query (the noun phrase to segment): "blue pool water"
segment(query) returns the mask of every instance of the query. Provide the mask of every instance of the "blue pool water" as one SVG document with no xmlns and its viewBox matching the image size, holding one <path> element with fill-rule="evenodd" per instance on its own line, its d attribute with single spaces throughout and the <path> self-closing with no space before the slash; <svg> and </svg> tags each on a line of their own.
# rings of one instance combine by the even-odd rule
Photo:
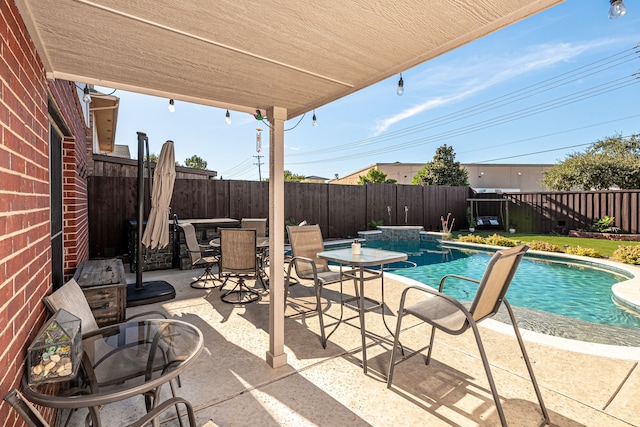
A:
<svg viewBox="0 0 640 427">
<path fill-rule="evenodd" d="M 640 326 L 640 316 L 615 305 L 612 299 L 611 285 L 629 279 L 618 273 L 588 266 L 546 261 L 525 257 L 521 263 L 507 294 L 508 299 L 512 306 L 516 306 L 581 320 L 592 324 L 609 325 L 633 329 L 636 334 Z M 403 241 L 368 241 L 365 246 L 404 252 L 409 255 L 409 260 L 417 264 L 415 268 L 406 268 L 401 264 L 389 266 L 394 274 L 410 278 L 429 285 L 437 289 L 441 276 L 452 273 L 480 280 L 493 253 L 446 248 L 435 242 Z M 475 292 L 475 284 L 453 278 L 446 281 L 445 293 L 462 300 L 471 300 Z"/>
</svg>

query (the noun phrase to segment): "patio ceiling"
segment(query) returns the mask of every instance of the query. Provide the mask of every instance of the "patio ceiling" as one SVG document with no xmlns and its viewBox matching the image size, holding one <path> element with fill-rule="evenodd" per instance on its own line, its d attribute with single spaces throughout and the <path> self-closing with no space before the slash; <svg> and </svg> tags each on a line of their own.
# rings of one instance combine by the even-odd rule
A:
<svg viewBox="0 0 640 427">
<path fill-rule="evenodd" d="M 559 0 L 420 0 L 389 1 L 377 0 L 326 0 L 318 2 L 223 0 L 213 2 L 206 0 L 59 0 L 55 1 L 15 0 L 38 50 L 49 78 L 60 78 L 247 112 L 276 106 L 286 109 L 286 118 L 290 119 L 396 74 L 563 1 Z"/>
</svg>

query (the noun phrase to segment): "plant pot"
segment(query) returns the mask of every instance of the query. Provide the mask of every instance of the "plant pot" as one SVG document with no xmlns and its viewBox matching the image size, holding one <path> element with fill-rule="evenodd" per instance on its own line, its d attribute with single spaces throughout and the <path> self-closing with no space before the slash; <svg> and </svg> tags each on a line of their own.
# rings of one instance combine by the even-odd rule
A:
<svg viewBox="0 0 640 427">
<path fill-rule="evenodd" d="M 470 231 L 471 233 L 475 232 L 475 228 L 473 227 L 469 227 L 468 231 L 469 229 L 469 233 Z"/>
<path fill-rule="evenodd" d="M 510 228 L 509 231 L 509 233 L 514 234 L 516 231 L 516 229 L 514 228 Z"/>
</svg>

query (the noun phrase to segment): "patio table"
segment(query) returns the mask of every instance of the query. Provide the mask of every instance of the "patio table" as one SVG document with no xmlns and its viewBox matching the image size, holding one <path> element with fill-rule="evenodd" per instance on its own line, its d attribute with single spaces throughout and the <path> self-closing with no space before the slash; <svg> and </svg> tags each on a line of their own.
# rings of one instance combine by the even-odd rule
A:
<svg viewBox="0 0 640 427">
<path fill-rule="evenodd" d="M 147 411 L 159 405 L 161 386 L 170 381 L 186 369 L 197 357 L 203 349 L 203 335 L 197 327 L 182 321 L 166 319 L 149 319 L 118 324 L 102 328 L 82 336 L 83 355 L 80 374 L 74 379 L 57 383 L 55 388 L 50 383 L 28 384 L 28 372 L 23 376 L 22 385 L 23 392 L 29 400 L 43 406 L 55 408 L 88 408 L 93 427 L 101 427 L 100 406 L 143 394 L 152 396 L 147 401 Z"/>
<path fill-rule="evenodd" d="M 390 251 L 363 247 L 360 254 L 354 254 L 351 248 L 325 251 L 317 253 L 318 258 L 339 264 L 341 273 L 345 277 L 353 279 L 359 284 L 359 291 L 354 298 L 358 304 L 356 309 L 359 313 L 363 358 L 362 362 L 364 374 L 368 373 L 367 372 L 366 339 L 365 316 L 364 318 L 365 311 L 370 311 L 376 308 L 380 307 L 384 325 L 391 335 L 393 335 L 384 318 L 384 265 L 405 260 L 408 258 L 407 254 L 400 252 Z M 381 300 L 380 302 L 364 297 L 364 283 L 378 278 L 381 280 Z M 365 299 L 374 302 L 375 306 L 365 309 Z M 379 265 L 379 270 L 365 268 Z M 351 269 L 343 270 L 344 265 L 353 267 Z M 342 321 L 342 314 L 341 317 L 338 324 Z M 347 303 L 350 299 L 342 303 Z"/>
</svg>

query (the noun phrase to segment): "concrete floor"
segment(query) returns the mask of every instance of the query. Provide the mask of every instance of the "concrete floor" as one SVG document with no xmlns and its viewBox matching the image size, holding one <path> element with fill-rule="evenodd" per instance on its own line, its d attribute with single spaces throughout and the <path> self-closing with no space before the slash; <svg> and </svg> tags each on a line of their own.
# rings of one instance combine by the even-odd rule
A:
<svg viewBox="0 0 640 427">
<path fill-rule="evenodd" d="M 364 375 L 361 365 L 361 340 L 357 319 L 341 325 L 330 339 L 326 349 L 320 345 L 317 315 L 290 317 L 285 322 L 285 342 L 289 365 L 276 369 L 270 368 L 264 360 L 269 341 L 268 332 L 269 294 L 263 291 L 260 302 L 236 306 L 222 303 L 219 289 L 207 290 L 192 289 L 188 284 L 203 271 L 164 270 L 144 272 L 144 280 L 165 280 L 176 286 L 177 298 L 170 301 L 128 309 L 128 315 L 150 310 L 164 310 L 171 317 L 195 324 L 204 334 L 205 350 L 182 376 L 182 387 L 178 392 L 194 405 L 199 426 L 211 420 L 218 426 L 450 426 L 494 426 L 500 423 L 471 331 L 455 338 L 442 333 L 436 334 L 432 364 L 426 367 L 421 356 L 411 357 L 396 367 L 393 388 L 387 389 L 385 380 L 391 345 L 387 340 L 371 335 L 368 341 L 369 374 Z M 548 340 L 538 334 L 523 331 L 527 347 L 553 426 L 640 426 L 640 349 L 597 345 L 594 356 L 593 346 L 566 340 Z M 481 331 L 508 423 L 514 426 L 540 426 L 542 416 L 515 338 L 502 324 L 488 319 Z M 141 397 L 103 407 L 102 415 L 105 425 L 119 426 L 134 421 L 145 412 Z M 404 285 L 388 274 L 385 281 L 386 317 L 390 327 L 394 328 L 399 295 Z M 406 322 L 401 340 L 407 349 L 419 349 L 428 343 L 429 327 Z M 389 337 L 379 312 L 366 313 L 367 331 L 385 337 Z M 304 304 L 311 301 L 310 287 L 295 286 L 291 288 L 294 302 Z M 379 281 L 367 282 L 367 296 L 379 297 Z M 176 426 L 175 411 L 167 411 L 162 426 Z M 83 425 L 84 415 L 81 411 L 72 416 L 72 425 Z M 339 313 L 339 303 L 325 305 L 327 315 Z M 336 285 L 326 290 L 328 298 L 337 300 Z M 352 285 L 345 290 L 352 294 Z M 287 314 L 295 313 L 289 306 Z"/>
</svg>

